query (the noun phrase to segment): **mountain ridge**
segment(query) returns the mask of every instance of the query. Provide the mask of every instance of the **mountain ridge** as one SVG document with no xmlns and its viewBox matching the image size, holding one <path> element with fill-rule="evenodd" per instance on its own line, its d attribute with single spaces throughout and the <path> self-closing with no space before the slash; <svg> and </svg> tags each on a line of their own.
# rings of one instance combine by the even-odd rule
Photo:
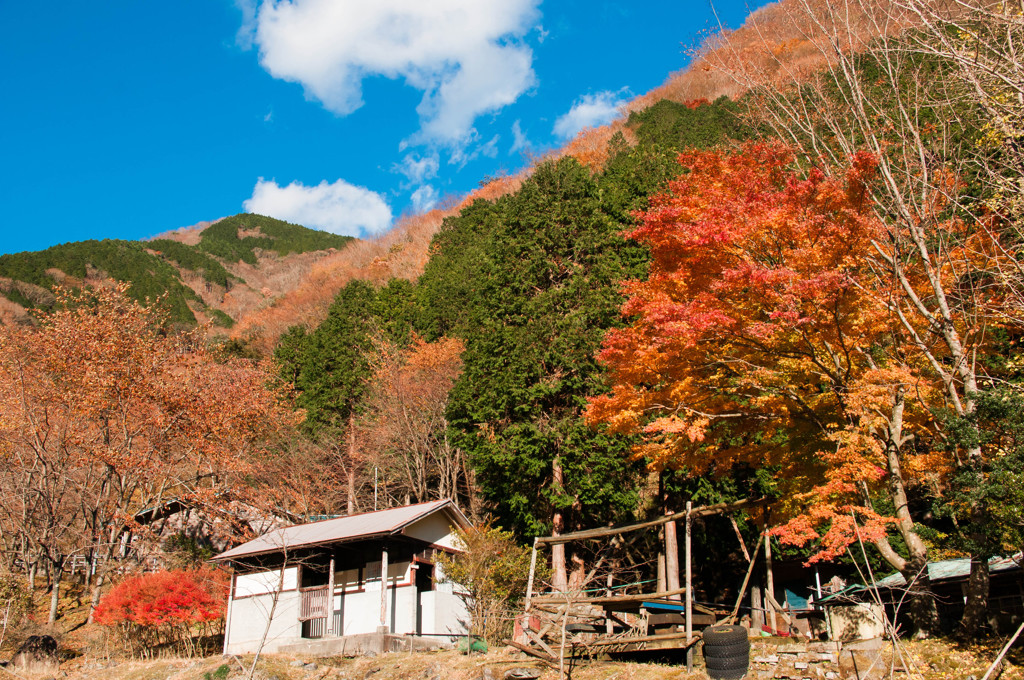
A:
<svg viewBox="0 0 1024 680">
<path fill-rule="evenodd" d="M 165 308 L 172 323 L 185 325 L 208 324 L 225 329 L 231 327 L 237 319 L 284 294 L 298 284 L 316 261 L 347 246 L 356 239 L 318 231 L 265 216 L 242 213 L 159 235 L 148 240 L 94 239 L 65 243 L 42 250 L 0 255 L 0 320 L 10 323 L 30 321 L 31 310 L 48 308 L 55 302 L 54 291 L 59 286 L 102 285 L 106 280 L 131 283 L 131 294 L 138 299 L 165 297 Z"/>
</svg>

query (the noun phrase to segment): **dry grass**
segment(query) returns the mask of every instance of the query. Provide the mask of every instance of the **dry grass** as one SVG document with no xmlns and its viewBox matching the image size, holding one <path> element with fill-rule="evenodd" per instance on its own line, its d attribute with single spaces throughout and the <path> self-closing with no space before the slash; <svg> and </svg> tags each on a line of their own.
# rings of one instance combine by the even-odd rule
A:
<svg viewBox="0 0 1024 680">
<path fill-rule="evenodd" d="M 392 680 L 421 679 L 464 680 L 501 679 L 507 670 L 518 667 L 542 669 L 542 680 L 556 680 L 559 673 L 511 649 L 495 649 L 486 654 L 467 656 L 454 651 L 386 654 L 379 657 L 342 658 L 310 658 L 273 654 L 262 657 L 255 677 L 262 680 Z M 65 677 L 71 680 L 205 680 L 206 674 L 213 676 L 224 665 L 228 666 L 228 678 L 236 680 L 243 677 L 242 667 L 249 668 L 253 656 L 225 657 L 218 655 L 201 659 L 167 658 L 144 661 L 127 661 L 98 656 L 84 655 L 61 664 L 59 669 L 19 671 L 17 676 L 0 670 L 0 680 L 17 677 L 39 680 L 48 677 Z M 1001 648 L 1002 640 L 994 639 L 961 648 L 945 640 L 913 641 L 905 644 L 918 673 L 895 672 L 892 677 L 919 680 L 937 680 L 954 677 L 981 676 Z M 575 680 L 705 680 L 698 652 L 694 671 L 688 674 L 682 666 L 617 662 L 581 664 L 574 668 L 571 677 Z M 1001 672 L 995 675 L 1000 680 L 1021 680 L 1024 676 L 1024 647 L 1012 651 Z M 317 668 L 307 668 L 302 664 L 315 664 Z"/>
</svg>

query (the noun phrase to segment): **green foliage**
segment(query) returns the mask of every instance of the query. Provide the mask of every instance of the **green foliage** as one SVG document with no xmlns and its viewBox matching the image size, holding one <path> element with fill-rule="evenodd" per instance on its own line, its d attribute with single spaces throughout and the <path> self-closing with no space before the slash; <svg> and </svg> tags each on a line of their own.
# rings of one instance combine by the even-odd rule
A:
<svg viewBox="0 0 1024 680">
<path fill-rule="evenodd" d="M 225 269 L 222 264 L 196 247 L 168 239 L 157 239 L 143 244 L 148 248 L 160 253 L 165 259 L 175 263 L 182 268 L 201 274 L 206 281 L 228 288 L 232 282 L 239 280 Z"/>
<path fill-rule="evenodd" d="M 365 382 L 370 374 L 367 354 L 371 349 L 371 334 L 376 325 L 375 308 L 377 293 L 371 285 L 362 281 L 353 281 L 344 287 L 335 298 L 323 323 L 310 334 L 300 327 L 293 327 L 284 335 L 275 351 L 275 356 L 281 367 L 282 378 L 293 384 L 299 393 L 297 405 L 307 411 L 307 427 L 314 432 L 327 424 L 343 425 L 365 390 Z"/>
<path fill-rule="evenodd" d="M 465 369 L 452 394 L 449 414 L 459 445 L 469 453 L 485 496 L 490 500 L 501 522 L 526 536 L 548 531 L 554 509 L 567 511 L 573 523 L 583 525 L 614 520 L 635 507 L 636 465 L 628 462 L 628 442 L 589 429 L 580 417 L 585 398 L 600 387 L 600 374 L 593 357 L 604 330 L 619 321 L 619 282 L 644 273 L 644 252 L 621 237 L 624 225 L 609 216 L 602 206 L 603 186 L 573 159 L 541 165 L 517 193 L 491 203 L 479 201 L 445 223 L 434 242 L 434 254 L 420 280 L 424 324 L 431 334 L 454 334 L 466 340 Z M 564 485 L 553 483 L 555 460 L 564 472 Z M 608 193 L 621 205 L 628 189 Z"/>
<path fill-rule="evenodd" d="M 966 449 L 979 445 L 992 455 L 980 460 L 964 459 L 953 476 L 945 493 L 934 498 L 933 509 L 936 517 L 948 523 L 943 532 L 935 535 L 942 547 L 974 554 L 996 555 L 1013 553 L 1024 547 L 1024 395 L 1010 387 L 998 387 L 979 394 L 976 413 L 965 419 L 948 414 L 945 419 L 947 446 Z"/>
<path fill-rule="evenodd" d="M 140 242 L 120 240 L 91 240 L 62 244 L 40 251 L 0 255 L 0 277 L 9 278 L 53 291 L 59 282 L 52 272 L 56 270 L 80 281 L 91 275 L 106 275 L 117 281 L 131 283 L 129 295 L 140 302 L 161 297 L 172 322 L 193 326 L 197 321 L 188 303 L 203 306 L 216 325 L 226 328 L 234 326 L 234 320 L 223 311 L 206 307 L 193 289 L 183 283 L 178 268 L 200 274 L 208 283 L 229 289 L 239 279 L 230 273 L 217 258 L 230 262 L 243 261 L 257 265 L 256 248 L 282 255 L 342 247 L 353 239 L 299 226 L 262 216 L 242 214 L 221 221 L 203 230 L 200 245 L 193 246 L 168 239 Z M 27 309 L 49 308 L 53 299 L 40 300 L 13 285 L 0 289 L 0 294 Z M 255 234 L 239 238 L 239 230 Z"/>
<path fill-rule="evenodd" d="M 207 310 L 207 312 L 210 316 L 214 324 L 223 328 L 228 329 L 234 326 L 235 322 L 230 316 L 221 310 L 212 308 Z"/>
<path fill-rule="evenodd" d="M 204 680 L 226 680 L 229 676 L 232 668 L 227 664 L 222 664 L 214 671 L 204 673 Z"/>
<path fill-rule="evenodd" d="M 215 349 L 218 359 L 223 360 L 234 358 L 246 359 L 254 362 L 259 361 L 262 357 L 261 353 L 245 340 L 237 338 L 223 338 L 215 345 Z"/>
<path fill-rule="evenodd" d="M 631 114 L 626 125 L 634 130 L 642 146 L 656 146 L 678 150 L 689 148 L 709 149 L 730 141 L 742 141 L 750 138 L 752 130 L 740 119 L 741 106 L 724 96 L 712 103 L 704 102 L 695 102 L 688 105 L 666 100 L 661 100 L 648 108 Z"/>
<path fill-rule="evenodd" d="M 471 616 L 469 633 L 495 645 L 510 636 L 514 615 L 520 611 L 519 603 L 526 589 L 529 572 L 531 550 L 516 543 L 513 534 L 487 523 L 456 531 L 457 542 L 464 552 L 452 555 L 444 553 L 437 559 L 445 579 L 454 583 L 463 590 Z M 539 570 L 535 577 L 539 582 L 547 577 L 546 567 L 538 564 Z"/>
<path fill-rule="evenodd" d="M 179 532 L 170 536 L 163 542 L 162 549 L 170 569 L 182 569 L 199 568 L 218 553 L 208 541 L 201 541 L 183 532 Z"/>
<path fill-rule="evenodd" d="M 164 304 L 173 322 L 195 324 L 195 318 L 186 301 L 198 301 L 198 296 L 178 279 L 177 270 L 165 261 L 146 252 L 145 245 L 139 242 L 116 240 L 89 240 L 58 245 L 41 251 L 0 255 L 0 276 L 26 282 L 52 291 L 59 282 L 47 271 L 55 269 L 78 279 L 85 279 L 91 270 L 101 271 L 115 280 L 131 283 L 130 296 L 139 302 L 167 295 Z M 30 301 L 6 290 L 3 295 L 22 304 Z"/>
<path fill-rule="evenodd" d="M 271 251 L 281 255 L 345 247 L 353 237 L 341 236 L 292 224 L 266 216 L 242 213 L 222 220 L 206 228 L 202 233 L 198 249 L 229 262 L 243 261 L 254 266 L 257 262 L 256 249 Z M 254 233 L 240 236 L 239 231 Z"/>
</svg>

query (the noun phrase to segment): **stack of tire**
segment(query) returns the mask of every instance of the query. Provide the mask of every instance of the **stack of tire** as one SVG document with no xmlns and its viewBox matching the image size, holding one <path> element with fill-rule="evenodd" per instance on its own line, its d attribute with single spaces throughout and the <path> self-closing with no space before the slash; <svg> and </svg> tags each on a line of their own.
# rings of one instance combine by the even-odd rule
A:
<svg viewBox="0 0 1024 680">
<path fill-rule="evenodd" d="M 703 650 L 707 674 L 714 680 L 740 680 L 746 674 L 749 667 L 749 658 L 750 646 L 747 629 L 737 625 L 714 625 L 705 629 L 702 634 Z"/>
</svg>

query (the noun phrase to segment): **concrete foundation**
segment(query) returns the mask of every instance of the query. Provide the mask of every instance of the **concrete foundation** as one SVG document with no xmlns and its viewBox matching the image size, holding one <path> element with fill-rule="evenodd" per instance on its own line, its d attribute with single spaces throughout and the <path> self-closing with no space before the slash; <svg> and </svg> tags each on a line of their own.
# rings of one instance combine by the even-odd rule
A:
<svg viewBox="0 0 1024 680">
<path fill-rule="evenodd" d="M 453 638 L 443 637 L 419 637 L 411 635 L 400 635 L 381 633 L 362 634 L 306 640 L 298 643 L 279 645 L 275 651 L 286 654 L 316 657 L 345 656 L 356 656 L 401 651 L 427 651 L 453 647 Z"/>
</svg>

